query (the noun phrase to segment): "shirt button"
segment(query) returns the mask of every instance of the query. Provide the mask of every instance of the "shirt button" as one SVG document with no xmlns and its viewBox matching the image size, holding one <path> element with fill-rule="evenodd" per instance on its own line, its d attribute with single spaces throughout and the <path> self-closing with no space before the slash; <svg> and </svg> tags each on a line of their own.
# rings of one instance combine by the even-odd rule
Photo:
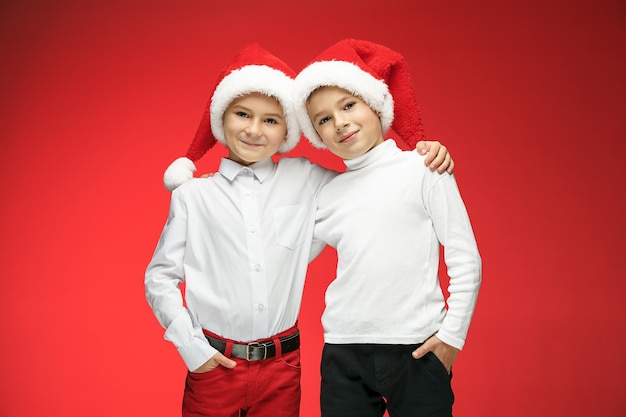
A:
<svg viewBox="0 0 626 417">
<path fill-rule="evenodd" d="M 264 304 L 258 304 L 257 307 L 258 311 L 263 311 L 265 308 Z"/>
<path fill-rule="evenodd" d="M 246 196 L 250 196 L 252 193 L 252 191 L 248 189 L 246 190 L 244 191 L 246 192 L 244 192 Z"/>
<path fill-rule="evenodd" d="M 249 168 L 245 168 L 241 171 L 243 171 L 243 173 L 248 174 L 250 173 L 250 169 Z"/>
<path fill-rule="evenodd" d="M 254 264 L 254 268 L 256 271 L 260 271 L 261 270 L 261 266 L 260 264 L 256 264 L 255 266 Z"/>
<path fill-rule="evenodd" d="M 256 232 L 256 228 L 254 226 L 250 226 L 252 227 L 249 227 L 249 231 L 250 233 L 254 233 Z"/>
</svg>

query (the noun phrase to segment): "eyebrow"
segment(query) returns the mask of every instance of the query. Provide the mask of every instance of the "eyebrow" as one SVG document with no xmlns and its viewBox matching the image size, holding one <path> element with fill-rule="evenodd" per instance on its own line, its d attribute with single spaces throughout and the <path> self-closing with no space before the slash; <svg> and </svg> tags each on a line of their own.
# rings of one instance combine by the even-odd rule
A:
<svg viewBox="0 0 626 417">
<path fill-rule="evenodd" d="M 311 120 L 316 121 L 319 116 L 324 113 L 325 113 L 325 110 L 322 110 L 311 117 Z"/>
<path fill-rule="evenodd" d="M 266 113 L 268 114 L 263 114 L 267 117 L 270 116 L 268 117 L 273 117 L 283 119 L 284 117 L 283 115 L 276 113 Z"/>
<path fill-rule="evenodd" d="M 243 110 L 249 113 L 253 113 L 253 111 L 249 108 L 245 106 L 240 104 L 235 104 L 237 105 L 232 106 L 232 110 L 235 111 Z M 284 116 L 278 113 L 263 113 L 264 118 L 265 117 L 272 117 L 277 118 L 284 119 Z"/>
<path fill-rule="evenodd" d="M 353 94 L 347 93 L 345 95 L 341 97 L 334 103 L 335 105 L 342 104 L 347 101 L 356 97 Z M 321 111 L 315 114 L 311 117 L 311 120 L 315 120 L 322 114 L 326 112 L 326 110 L 321 110 Z"/>
</svg>

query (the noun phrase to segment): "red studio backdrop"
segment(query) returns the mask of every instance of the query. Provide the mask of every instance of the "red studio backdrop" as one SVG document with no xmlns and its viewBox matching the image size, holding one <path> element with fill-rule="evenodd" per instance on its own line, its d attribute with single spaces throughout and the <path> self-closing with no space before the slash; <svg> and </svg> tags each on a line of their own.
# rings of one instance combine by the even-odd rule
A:
<svg viewBox="0 0 626 417">
<path fill-rule="evenodd" d="M 456 416 L 626 416 L 625 317 L 620 299 L 626 291 L 626 276 L 619 263 L 624 256 L 625 214 L 626 5 L 613 0 L 480 2 L 320 0 L 304 3 L 289 1 L 242 2 L 174 1 L 6 1 L 0 7 L 0 92 L 1 188 L 0 251 L 2 258 L 0 388 L 0 416 L 134 416 L 169 417 L 179 415 L 186 368 L 168 341 L 144 299 L 143 276 L 166 218 L 170 195 L 162 185 L 162 172 L 190 143 L 219 70 L 246 43 L 255 41 L 299 69 L 325 47 L 346 36 L 379 42 L 402 52 L 408 60 L 428 137 L 442 141 L 450 150 L 457 165 L 455 174 L 471 216 L 484 264 L 483 284 L 465 348 L 455 363 Z M 333 277 L 335 253 L 329 248 L 310 265 L 301 314 L 303 385 L 302 417 L 319 415 L 319 361 L 323 341 L 320 323 L 325 286 Z M 344 169 L 341 161 L 302 142 L 290 155 L 304 155 L 326 167 Z M 200 172 L 213 172 L 224 153 L 222 147 L 200 160 Z"/>
</svg>

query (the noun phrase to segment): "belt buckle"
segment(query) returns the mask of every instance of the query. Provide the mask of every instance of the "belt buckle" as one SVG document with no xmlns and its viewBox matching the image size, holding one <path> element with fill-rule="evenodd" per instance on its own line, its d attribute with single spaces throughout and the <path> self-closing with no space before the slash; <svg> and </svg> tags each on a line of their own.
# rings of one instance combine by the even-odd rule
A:
<svg viewBox="0 0 626 417">
<path fill-rule="evenodd" d="M 252 350 L 251 348 L 259 347 L 263 347 L 263 357 L 259 359 L 263 360 L 267 358 L 267 345 L 264 343 L 253 342 L 249 342 L 246 346 L 246 360 L 248 361 L 255 360 L 257 359 L 251 359 L 250 354 L 251 356 Z"/>
</svg>

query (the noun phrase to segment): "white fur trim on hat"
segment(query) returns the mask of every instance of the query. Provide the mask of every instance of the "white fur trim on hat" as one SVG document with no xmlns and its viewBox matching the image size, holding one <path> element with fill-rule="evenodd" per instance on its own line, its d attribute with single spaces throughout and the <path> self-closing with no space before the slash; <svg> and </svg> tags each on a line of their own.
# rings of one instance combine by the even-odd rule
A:
<svg viewBox="0 0 626 417">
<path fill-rule="evenodd" d="M 189 159 L 185 157 L 180 157 L 171 163 L 164 173 L 164 183 L 165 187 L 168 191 L 172 191 L 185 182 L 193 178 L 193 174 L 196 170 L 195 164 Z"/>
<path fill-rule="evenodd" d="M 231 72 L 223 78 L 216 88 L 211 100 L 210 110 L 211 127 L 214 137 L 224 145 L 225 141 L 223 122 L 223 115 L 230 103 L 236 98 L 246 94 L 255 92 L 276 98 L 282 106 L 287 127 L 287 139 L 281 146 L 278 151 L 283 153 L 295 148 L 301 136 L 301 130 L 294 112 L 293 97 L 293 79 L 281 71 L 264 65 L 247 65 Z"/>
<path fill-rule="evenodd" d="M 345 61 L 319 61 L 311 64 L 301 71 L 295 79 L 294 96 L 296 114 L 302 130 L 309 141 L 318 148 L 326 148 L 316 131 L 308 115 L 306 104 L 311 93 L 321 86 L 334 86 L 342 88 L 361 98 L 375 111 L 380 115 L 383 133 L 386 134 L 394 119 L 394 106 L 393 99 L 385 82 L 376 78 L 356 65 Z"/>
</svg>

